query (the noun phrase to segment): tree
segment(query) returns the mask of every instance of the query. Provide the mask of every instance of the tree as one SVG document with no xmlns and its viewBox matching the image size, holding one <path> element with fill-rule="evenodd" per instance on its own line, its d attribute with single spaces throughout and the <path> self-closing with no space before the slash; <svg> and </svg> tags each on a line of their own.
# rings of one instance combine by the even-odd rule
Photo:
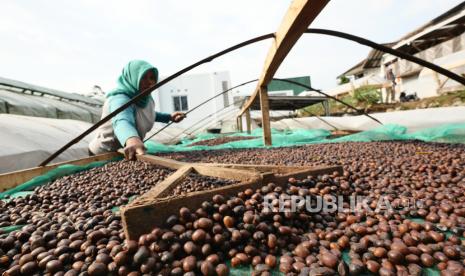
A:
<svg viewBox="0 0 465 276">
<path fill-rule="evenodd" d="M 351 82 L 350 81 L 350 79 L 346 76 L 341 76 L 339 79 L 339 84 L 341 85 L 347 83 Z"/>
</svg>

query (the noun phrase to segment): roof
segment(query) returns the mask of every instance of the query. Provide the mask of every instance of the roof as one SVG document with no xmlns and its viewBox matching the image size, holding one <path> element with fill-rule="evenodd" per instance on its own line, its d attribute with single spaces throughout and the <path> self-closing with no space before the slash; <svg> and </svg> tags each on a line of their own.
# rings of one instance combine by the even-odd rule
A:
<svg viewBox="0 0 465 276">
<path fill-rule="evenodd" d="M 349 76 L 356 75 L 362 72 L 363 72 L 363 66 L 366 60 L 367 59 L 364 59 L 352 67 L 350 68 L 346 71 L 338 76 L 338 78 L 342 77 L 343 76 Z"/>
<path fill-rule="evenodd" d="M 99 107 L 73 101 L 64 101 L 47 96 L 40 96 L 36 94 L 33 95 L 16 91 L 11 88 L 4 88 L 0 87 L 0 113 L 14 114 L 26 116 L 47 118 L 70 119 L 84 121 L 93 123 L 99 121 L 101 114 L 101 108 Z"/>
<path fill-rule="evenodd" d="M 313 104 L 320 103 L 328 99 L 323 96 L 269 96 L 269 102 L 270 110 L 295 110 L 303 108 Z M 260 110 L 260 102 L 258 96 L 254 101 L 251 106 L 251 110 Z"/>
<path fill-rule="evenodd" d="M 465 1 L 456 6 L 416 29 L 402 37 L 392 48 L 404 51 L 410 54 L 414 54 L 448 40 L 465 32 Z"/>
<path fill-rule="evenodd" d="M 416 29 L 406 34 L 396 42 L 382 44 L 385 46 L 411 54 L 415 54 L 429 48 L 448 40 L 460 35 L 465 32 L 465 1 L 456 6 Z M 384 54 L 382 51 L 372 49 L 366 58 L 338 76 L 339 77 L 349 75 L 353 75 L 361 73 L 365 69 L 379 67 L 381 63 L 381 59 Z"/>
<path fill-rule="evenodd" d="M 342 76 L 347 76 L 356 75 L 361 73 L 366 69 L 372 68 L 376 68 L 380 66 L 384 52 L 374 49 L 372 49 L 369 53 L 367 57 L 349 69 L 345 72 L 339 75 L 338 78 Z M 385 43 L 381 45 L 388 47 L 392 47 L 395 43 Z"/>
<path fill-rule="evenodd" d="M 294 95 L 297 95 L 304 91 L 306 91 L 306 88 L 302 86 L 295 84 L 282 81 L 278 80 L 271 80 L 267 87 L 268 91 L 281 91 L 292 90 Z M 300 77 L 287 78 L 284 80 L 288 80 L 300 83 L 311 87 L 311 83 L 310 76 L 302 76 Z"/>
<path fill-rule="evenodd" d="M 3 86 L 21 89 L 24 91 L 28 91 L 37 92 L 43 94 L 57 97 L 61 99 L 65 99 L 70 101 L 74 101 L 83 103 L 97 106 L 101 106 L 103 105 L 102 101 L 95 99 L 87 97 L 74 93 L 69 93 L 53 89 L 43 87 L 23 82 L 5 78 L 0 77 L 0 85 Z"/>
</svg>

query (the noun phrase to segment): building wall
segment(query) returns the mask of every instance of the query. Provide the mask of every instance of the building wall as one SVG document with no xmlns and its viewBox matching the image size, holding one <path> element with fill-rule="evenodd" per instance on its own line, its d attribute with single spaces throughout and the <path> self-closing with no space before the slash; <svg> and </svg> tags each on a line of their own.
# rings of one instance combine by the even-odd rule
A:
<svg viewBox="0 0 465 276">
<path fill-rule="evenodd" d="M 420 98 L 431 97 L 436 96 L 448 91 L 455 91 L 463 88 L 463 86 L 455 81 L 451 80 L 446 77 L 431 70 L 423 68 L 420 72 L 415 82 L 408 86 L 402 86 L 400 87 L 408 93 L 416 92 Z M 464 50 L 434 59 L 433 63 L 443 67 L 462 76 L 465 72 L 465 49 Z"/>
<path fill-rule="evenodd" d="M 407 60 L 397 58 L 389 54 L 385 54 L 382 58 L 383 60 L 382 65 L 378 68 L 368 69 L 363 72 L 364 77 L 360 78 L 326 91 L 329 94 L 335 96 L 347 93 L 361 86 L 367 85 L 380 84 L 384 86 L 389 86 L 389 82 L 385 78 L 386 64 L 398 59 L 390 66 L 397 77 L 396 81 L 397 85 L 395 89 L 395 99 L 398 100 L 400 93 L 404 91 L 408 94 L 417 93 L 419 98 L 423 98 L 436 96 L 444 92 L 457 90 L 464 88 L 460 84 L 421 66 Z M 465 33 L 456 37 L 420 52 L 414 55 L 420 58 L 439 65 L 458 74 L 465 74 Z M 385 100 L 386 88 L 382 88 L 383 99 Z"/>
<path fill-rule="evenodd" d="M 416 92 L 419 98 L 423 98 L 436 96 L 445 91 L 457 90 L 462 87 L 454 81 L 448 80 L 443 76 L 421 66 L 407 60 L 400 59 L 393 64 L 395 73 L 399 78 L 398 83 L 400 84 L 396 88 L 396 100 L 401 92 L 404 91 L 408 94 Z M 414 55 L 427 61 L 434 63 L 459 74 L 463 74 L 465 71 L 465 33 L 461 35 L 420 52 Z M 393 59 L 393 56 L 387 54 L 383 56 L 384 63 Z"/>
<path fill-rule="evenodd" d="M 231 87 L 230 74 L 226 71 L 218 72 L 200 74 L 182 75 L 166 84 L 157 90 L 153 95 L 157 111 L 161 112 L 170 113 L 174 113 L 174 103 L 175 97 L 183 96 L 187 96 L 187 102 L 188 106 L 186 111 L 191 109 L 217 94 Z M 207 103 L 187 116 L 188 117 L 176 126 L 181 128 L 186 128 L 196 123 L 203 118 L 216 111 L 223 109 L 225 105 L 232 103 L 232 90 L 224 96 L 221 96 Z"/>
<path fill-rule="evenodd" d="M 366 86 L 375 85 L 382 85 L 385 81 L 380 72 L 379 68 L 373 68 L 375 69 L 370 69 L 369 73 L 364 76 L 364 77 L 356 79 L 352 79 L 349 83 L 346 83 L 325 91 L 324 92 L 332 96 L 338 96 L 344 94 L 350 93 L 356 89 Z"/>
</svg>

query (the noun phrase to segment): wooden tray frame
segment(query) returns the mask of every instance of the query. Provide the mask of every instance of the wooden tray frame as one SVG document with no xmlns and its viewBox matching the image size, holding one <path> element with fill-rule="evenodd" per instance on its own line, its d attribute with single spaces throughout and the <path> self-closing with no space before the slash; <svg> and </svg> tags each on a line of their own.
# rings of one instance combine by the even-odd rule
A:
<svg viewBox="0 0 465 276">
<path fill-rule="evenodd" d="M 303 179 L 310 175 L 316 176 L 322 174 L 332 173 L 336 171 L 342 174 L 342 167 L 338 166 L 318 166 L 312 167 L 259 165 L 239 164 L 201 163 L 192 163 L 182 162 L 160 157 L 147 155 L 138 156 L 138 159 L 143 161 L 178 170 L 156 186 L 127 205 L 121 208 L 121 213 L 124 232 L 127 239 L 137 240 L 143 234 L 149 233 L 152 229 L 158 226 L 162 226 L 168 217 L 172 215 L 177 215 L 178 210 L 182 207 L 186 207 L 194 211 L 201 206 L 202 202 L 209 200 L 216 194 L 220 194 L 224 196 L 233 196 L 240 192 L 250 188 L 254 190 L 259 188 L 268 183 L 274 183 L 281 186 L 285 185 L 290 177 L 298 179 Z M 202 175 L 235 180 L 239 180 L 242 182 L 204 191 L 194 192 L 179 196 L 167 196 L 172 189 L 181 183 L 190 172 L 195 172 Z"/>
<path fill-rule="evenodd" d="M 99 161 L 109 160 L 114 158 L 120 156 L 120 154 L 116 152 L 110 152 L 112 153 L 107 153 L 84 158 L 68 161 L 57 163 L 50 165 L 21 170 L 0 174 L 0 193 L 13 188 L 21 184 L 30 180 L 35 177 L 43 174 L 62 165 L 70 164 L 77 165 L 84 165 L 88 164 L 92 162 Z"/>
<path fill-rule="evenodd" d="M 121 208 L 121 213 L 124 232 L 128 239 L 137 239 L 140 235 L 150 232 L 155 226 L 161 226 L 168 217 L 174 214 L 182 207 L 187 207 L 192 210 L 199 208 L 204 201 L 209 200 L 216 194 L 220 194 L 224 196 L 234 196 L 239 192 L 248 189 L 257 189 L 268 183 L 274 183 L 281 186 L 285 185 L 290 177 L 301 179 L 311 175 L 327 174 L 337 171 L 342 174 L 342 166 L 320 166 L 312 167 L 260 165 L 240 164 L 205 163 L 188 163 L 151 155 L 136 156 L 138 160 L 149 162 L 153 164 L 172 169 L 176 171 L 150 190 L 127 205 Z M 60 163 L 47 166 L 0 174 L 0 192 L 13 188 L 35 177 L 43 174 L 61 165 L 69 164 L 84 165 L 96 161 L 109 160 L 122 155 L 118 151 Z M 235 180 L 239 180 L 239 183 L 205 191 L 195 192 L 180 196 L 167 196 L 172 189 L 181 183 L 190 172 L 195 172 L 202 175 Z"/>
</svg>

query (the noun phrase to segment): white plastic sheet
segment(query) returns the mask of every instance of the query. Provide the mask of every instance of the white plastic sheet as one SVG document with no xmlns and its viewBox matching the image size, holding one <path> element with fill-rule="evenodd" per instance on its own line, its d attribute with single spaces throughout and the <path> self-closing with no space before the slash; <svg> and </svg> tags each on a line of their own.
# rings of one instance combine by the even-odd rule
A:
<svg viewBox="0 0 465 276">
<path fill-rule="evenodd" d="M 55 151 L 89 127 L 91 124 L 85 122 L 74 120 L 53 119 L 6 114 L 0 114 L 0 139 L 2 147 L 0 149 L 0 173 L 23 169 L 37 166 L 42 161 Z M 91 137 L 87 137 L 72 147 L 53 161 L 58 162 L 80 158 L 88 156 L 87 145 Z"/>
<path fill-rule="evenodd" d="M 90 127 L 92 124 L 83 121 L 64 119 L 55 119 L 25 116 L 8 114 L 0 114 L 0 140 L 2 147 L 0 147 L 0 173 L 2 173 L 34 167 L 44 160 L 61 147 Z M 94 132 L 64 152 L 51 163 L 53 163 L 83 158 L 88 156 L 88 144 L 95 133 Z M 155 136 L 153 140 L 164 143 L 175 143 L 179 140 L 175 137 L 184 130 L 182 130 L 173 125 Z M 154 128 L 149 134 L 159 130 L 164 124 L 157 123 Z"/>
<path fill-rule="evenodd" d="M 451 123 L 465 123 L 465 107 L 460 106 L 458 107 L 446 107 L 422 109 L 369 114 L 385 124 L 398 124 L 407 127 L 409 133 L 424 129 Z M 319 129 L 334 130 L 334 127 L 340 130 L 346 130 L 361 131 L 373 129 L 380 126 L 378 123 L 367 117 L 362 115 L 356 116 L 334 117 L 321 117 L 326 123 L 316 117 L 310 117 L 291 119 L 285 119 L 275 122 L 271 122 L 271 127 L 278 129 L 289 129 L 306 128 Z"/>
</svg>

